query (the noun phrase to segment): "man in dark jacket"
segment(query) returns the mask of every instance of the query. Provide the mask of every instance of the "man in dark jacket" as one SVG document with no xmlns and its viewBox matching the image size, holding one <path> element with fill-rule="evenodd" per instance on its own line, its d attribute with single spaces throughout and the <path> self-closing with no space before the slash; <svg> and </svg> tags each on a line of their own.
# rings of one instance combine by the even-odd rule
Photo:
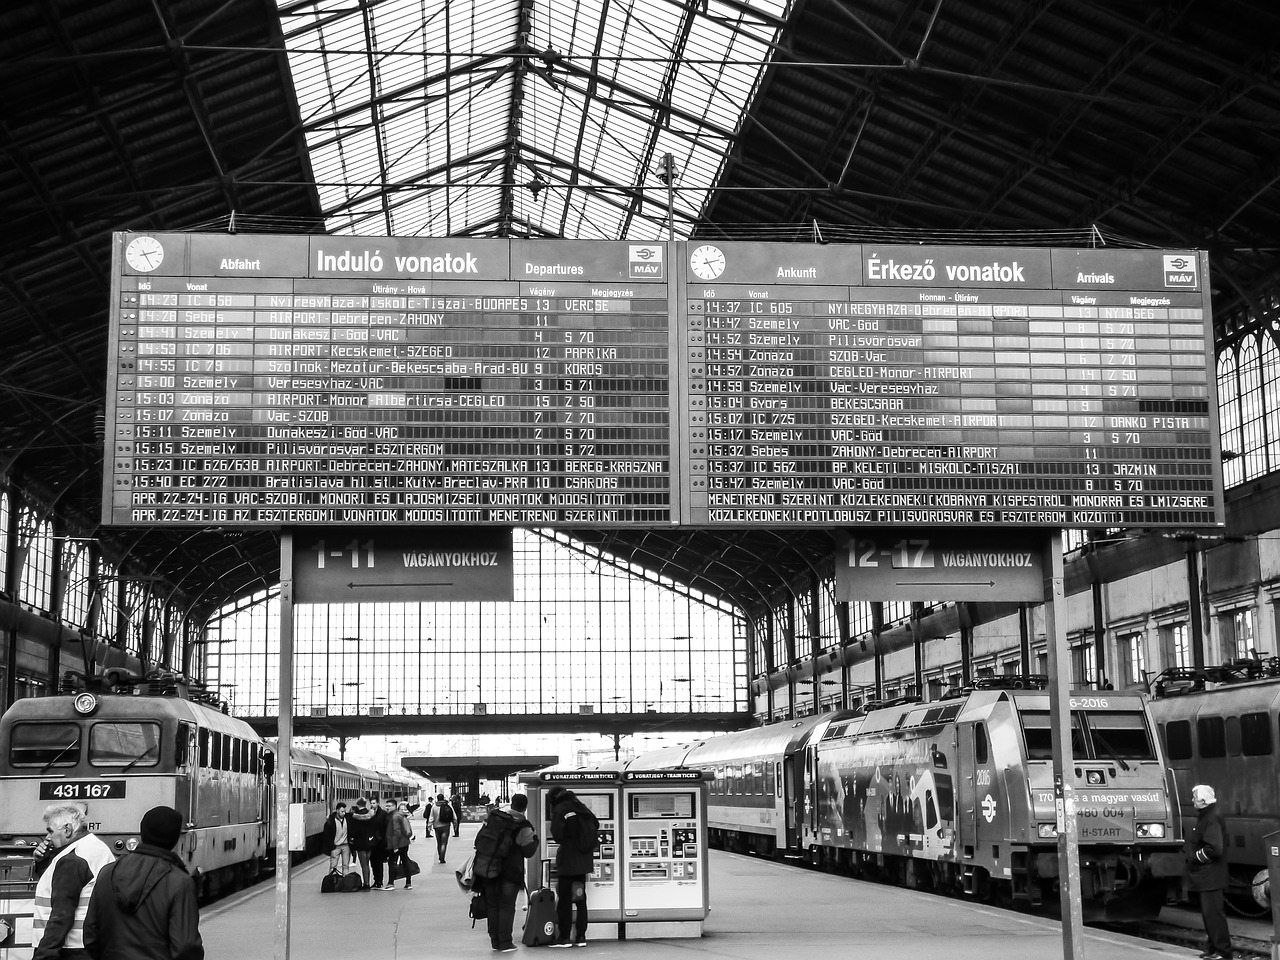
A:
<svg viewBox="0 0 1280 960">
<path fill-rule="evenodd" d="M 573 792 L 557 785 L 548 791 L 547 800 L 551 813 L 550 824 L 552 835 L 558 845 L 556 856 L 557 878 L 557 942 L 550 946 L 558 947 L 585 946 L 588 917 L 586 894 L 586 879 L 594 870 L 594 851 L 583 851 L 576 842 L 577 832 L 571 820 L 589 812 Z"/>
<path fill-rule="evenodd" d="M 513 933 L 516 899 L 523 884 L 525 869 L 524 860 L 534 855 L 540 842 L 526 816 L 527 796 L 517 795 L 512 798 L 510 812 L 496 809 L 488 815 L 486 826 L 491 820 L 513 835 L 513 839 L 509 849 L 499 866 L 498 875 L 482 881 L 487 908 L 487 925 L 492 947 L 501 952 L 514 952 Z"/>
<path fill-rule="evenodd" d="M 1209 945 L 1200 956 L 1204 960 L 1231 960 L 1232 946 L 1224 907 L 1224 891 L 1228 883 L 1228 864 L 1226 858 L 1226 834 L 1224 822 L 1217 809 L 1215 789 L 1207 785 L 1195 785 L 1192 791 L 1192 802 L 1198 812 L 1196 823 L 1185 844 L 1184 851 L 1188 863 L 1189 889 L 1198 893 L 1202 917 Z"/>
<path fill-rule="evenodd" d="M 372 804 L 372 815 L 369 822 L 372 833 L 372 844 L 370 852 L 370 858 L 373 877 L 372 889 L 378 890 L 383 889 L 384 869 L 387 853 L 385 839 L 387 820 L 387 812 L 375 800 Z"/>
<path fill-rule="evenodd" d="M 199 917 L 195 884 L 177 855 L 172 851 L 180 836 L 183 819 L 176 809 L 161 805 L 144 813 L 140 828 L 141 843 L 134 852 L 103 868 L 95 884 L 84 925 L 85 949 L 94 960 L 203 960 L 205 953 L 198 927 Z"/>
</svg>

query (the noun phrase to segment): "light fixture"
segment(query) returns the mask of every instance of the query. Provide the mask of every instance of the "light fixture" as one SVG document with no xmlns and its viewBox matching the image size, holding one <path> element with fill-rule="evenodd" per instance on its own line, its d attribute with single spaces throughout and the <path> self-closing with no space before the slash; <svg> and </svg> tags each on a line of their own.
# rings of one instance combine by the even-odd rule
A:
<svg viewBox="0 0 1280 960">
<path fill-rule="evenodd" d="M 547 182 L 543 177 L 540 171 L 535 169 L 533 178 L 526 186 L 532 195 L 534 201 L 536 202 L 541 191 L 547 186 Z"/>
</svg>

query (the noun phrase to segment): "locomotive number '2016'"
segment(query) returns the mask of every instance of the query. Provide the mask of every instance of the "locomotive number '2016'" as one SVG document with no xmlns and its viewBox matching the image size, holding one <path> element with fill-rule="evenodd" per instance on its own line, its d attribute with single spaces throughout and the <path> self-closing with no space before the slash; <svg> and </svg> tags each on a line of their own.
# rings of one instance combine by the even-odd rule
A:
<svg viewBox="0 0 1280 960">
<path fill-rule="evenodd" d="M 981 787 L 986 786 L 990 786 L 992 779 L 992 772 L 988 769 L 978 769 L 976 772 L 975 785 Z"/>
</svg>

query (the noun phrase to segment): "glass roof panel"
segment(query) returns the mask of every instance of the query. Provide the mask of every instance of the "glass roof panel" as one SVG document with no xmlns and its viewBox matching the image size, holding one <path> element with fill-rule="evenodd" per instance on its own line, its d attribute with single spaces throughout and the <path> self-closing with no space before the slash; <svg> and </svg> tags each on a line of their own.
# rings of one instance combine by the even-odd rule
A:
<svg viewBox="0 0 1280 960">
<path fill-rule="evenodd" d="M 299 107 L 329 231 L 403 235 L 460 234 L 652 239 L 666 237 L 668 189 L 659 177 L 665 154 L 671 154 L 675 169 L 675 235 L 686 236 L 715 184 L 793 0 L 707 0 L 703 5 L 661 0 L 461 0 L 364 0 L 278 0 Z"/>
</svg>

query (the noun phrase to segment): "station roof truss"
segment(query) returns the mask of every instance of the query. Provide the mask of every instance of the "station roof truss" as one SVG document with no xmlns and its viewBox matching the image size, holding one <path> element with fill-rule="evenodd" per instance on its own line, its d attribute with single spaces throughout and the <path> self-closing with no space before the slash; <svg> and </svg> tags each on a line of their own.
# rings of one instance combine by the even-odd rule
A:
<svg viewBox="0 0 1280 960">
<path fill-rule="evenodd" d="M 1085 243 L 1208 248 L 1219 345 L 1275 327 L 1280 225 L 1280 79 L 1274 50 L 1280 7 L 1258 0 L 1172 0 L 1162 4 L 1009 0 L 531 0 L 278 0 L 17 0 L 0 8 L 0 194 L 9 226 L 0 242 L 0 330 L 8 347 L 0 372 L 0 471 L 37 488 L 77 535 L 99 535 L 114 559 L 169 577 L 193 606 L 208 611 L 278 580 L 278 539 L 270 532 L 99 529 L 111 231 L 127 229 L 633 239 L 704 237 L 879 242 Z M 715 597 L 756 609 L 830 562 L 833 540 L 826 532 L 696 531 L 573 530 L 579 541 Z"/>
</svg>

